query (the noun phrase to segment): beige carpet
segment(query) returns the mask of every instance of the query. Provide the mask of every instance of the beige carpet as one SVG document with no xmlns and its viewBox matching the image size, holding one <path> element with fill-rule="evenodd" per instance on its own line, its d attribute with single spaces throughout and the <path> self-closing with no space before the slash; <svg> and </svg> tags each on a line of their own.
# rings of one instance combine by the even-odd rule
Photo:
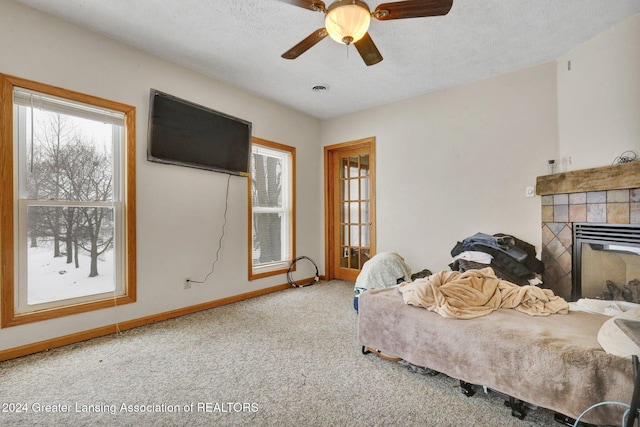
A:
<svg viewBox="0 0 640 427">
<path fill-rule="evenodd" d="M 443 375 L 431 376 L 417 374 L 398 363 L 386 361 L 372 355 L 364 356 L 356 340 L 356 314 L 352 307 L 353 283 L 334 281 L 284 291 L 124 332 L 117 336 L 105 337 L 6 362 L 0 363 L 0 426 L 202 426 L 206 425 L 339 426 L 558 426 L 551 412 L 541 409 L 531 411 L 523 421 L 513 417 L 499 396 L 481 391 L 469 398 L 461 393 L 456 380 Z"/>
</svg>

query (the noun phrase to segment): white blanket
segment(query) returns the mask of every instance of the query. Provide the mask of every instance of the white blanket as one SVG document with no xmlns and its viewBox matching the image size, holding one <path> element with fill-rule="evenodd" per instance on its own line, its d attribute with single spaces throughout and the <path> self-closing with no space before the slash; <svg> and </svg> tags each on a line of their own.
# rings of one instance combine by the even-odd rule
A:
<svg viewBox="0 0 640 427">
<path fill-rule="evenodd" d="M 365 263 L 359 275 L 356 280 L 355 286 L 356 294 L 360 293 L 367 290 L 391 287 L 397 284 L 398 280 L 403 281 L 407 281 L 411 280 L 411 270 L 402 257 L 396 253 L 383 252 L 377 254 Z"/>
</svg>

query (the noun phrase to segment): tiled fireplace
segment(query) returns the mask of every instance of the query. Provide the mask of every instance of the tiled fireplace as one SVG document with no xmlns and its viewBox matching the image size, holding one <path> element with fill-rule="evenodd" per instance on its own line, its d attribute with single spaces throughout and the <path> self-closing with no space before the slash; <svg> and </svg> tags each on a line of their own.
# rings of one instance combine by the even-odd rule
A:
<svg viewBox="0 0 640 427">
<path fill-rule="evenodd" d="M 573 238 L 574 224 L 629 224 L 631 229 L 640 228 L 640 162 L 557 174 L 538 177 L 536 191 L 541 196 L 542 222 L 542 249 L 541 258 L 545 265 L 543 276 L 544 286 L 550 288 L 558 295 L 568 300 L 574 300 L 576 296 L 575 283 L 573 275 L 576 264 L 574 257 Z"/>
</svg>

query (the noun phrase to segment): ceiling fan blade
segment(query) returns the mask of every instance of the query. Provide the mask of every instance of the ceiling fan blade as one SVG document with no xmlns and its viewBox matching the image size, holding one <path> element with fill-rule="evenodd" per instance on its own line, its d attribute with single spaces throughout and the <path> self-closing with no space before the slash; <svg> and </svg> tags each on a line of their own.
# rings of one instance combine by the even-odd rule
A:
<svg viewBox="0 0 640 427">
<path fill-rule="evenodd" d="M 290 49 L 280 56 L 285 59 L 295 59 L 302 54 L 326 37 L 328 34 L 325 28 L 320 28 L 314 32 Z"/>
<path fill-rule="evenodd" d="M 365 33 L 365 35 L 358 41 L 354 43 L 355 46 L 367 66 L 373 65 L 383 60 L 383 58 L 377 48 L 369 34 L 370 33 Z"/>
<path fill-rule="evenodd" d="M 326 10 L 324 2 L 320 0 L 279 0 L 282 2 L 314 11 L 320 11 L 324 12 Z"/>
<path fill-rule="evenodd" d="M 450 10 L 454 0 L 409 0 L 382 4 L 377 6 L 372 16 L 379 20 L 403 19 L 408 18 L 436 16 L 446 15 Z"/>
</svg>

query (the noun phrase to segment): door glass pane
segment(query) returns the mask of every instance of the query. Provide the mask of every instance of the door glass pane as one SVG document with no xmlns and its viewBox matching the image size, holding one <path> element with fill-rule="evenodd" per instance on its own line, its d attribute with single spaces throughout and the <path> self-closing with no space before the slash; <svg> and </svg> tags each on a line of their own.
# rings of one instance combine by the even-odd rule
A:
<svg viewBox="0 0 640 427">
<path fill-rule="evenodd" d="M 341 180 L 340 191 L 340 200 L 342 201 L 349 200 L 349 181 L 347 180 Z"/>
<path fill-rule="evenodd" d="M 346 178 L 348 177 L 349 167 L 349 159 L 347 158 L 341 158 L 340 161 L 340 178 Z"/>
<path fill-rule="evenodd" d="M 351 225 L 350 228 L 350 245 L 353 246 L 360 246 L 359 241 L 360 241 L 360 237 L 359 228 L 357 225 Z"/>
<path fill-rule="evenodd" d="M 363 202 L 361 203 L 360 216 L 360 222 L 363 224 L 369 224 L 370 222 L 369 207 L 369 202 Z"/>
<path fill-rule="evenodd" d="M 359 248 L 351 248 L 350 251 L 350 265 L 349 267 L 353 269 L 359 269 L 360 262 L 359 259 L 359 255 L 360 253 Z"/>
<path fill-rule="evenodd" d="M 369 200 L 370 198 L 369 185 L 369 179 L 367 178 L 362 178 L 364 179 L 360 179 L 360 199 L 363 200 Z"/>
<path fill-rule="evenodd" d="M 353 224 L 354 223 L 358 224 L 359 218 L 359 211 L 358 207 L 359 203 L 357 202 L 350 202 L 349 205 L 349 222 Z"/>
<path fill-rule="evenodd" d="M 115 291 L 114 232 L 114 208 L 108 207 L 28 206 L 27 211 L 28 235 L 27 268 L 27 302 L 31 305 Z"/>
<path fill-rule="evenodd" d="M 340 239 L 340 244 L 343 245 L 348 245 L 349 243 L 349 229 L 347 225 L 345 225 L 340 227 L 340 234 L 341 232 Z"/>
<path fill-rule="evenodd" d="M 343 246 L 341 250 L 342 254 L 340 258 L 340 266 L 343 268 L 348 268 L 349 266 L 348 248 L 344 247 Z"/>
<path fill-rule="evenodd" d="M 360 269 L 362 269 L 362 267 L 366 261 L 368 261 L 370 258 L 370 249 L 368 248 L 361 248 L 360 255 Z"/>
<path fill-rule="evenodd" d="M 360 235 L 360 246 L 364 246 L 366 247 L 370 246 L 370 241 L 369 228 L 371 228 L 367 225 L 360 227 L 361 234 Z"/>
<path fill-rule="evenodd" d="M 354 179 L 350 180 L 350 200 L 354 201 L 359 200 L 359 179 Z"/>
<path fill-rule="evenodd" d="M 360 157 L 360 177 L 369 176 L 369 155 L 363 155 L 361 156 Z"/>
<path fill-rule="evenodd" d="M 350 171 L 349 174 L 350 179 L 351 178 L 358 177 L 359 173 L 358 162 L 359 157 L 357 156 L 353 156 L 349 158 Z"/>
</svg>

